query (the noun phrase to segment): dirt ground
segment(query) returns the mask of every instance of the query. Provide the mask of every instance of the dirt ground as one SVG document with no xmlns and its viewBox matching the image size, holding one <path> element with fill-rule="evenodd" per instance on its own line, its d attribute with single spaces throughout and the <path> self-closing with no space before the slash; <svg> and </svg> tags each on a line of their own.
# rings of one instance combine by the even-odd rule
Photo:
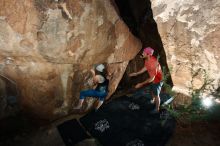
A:
<svg viewBox="0 0 220 146">
<path fill-rule="evenodd" d="M 166 146 L 220 146 L 220 121 L 211 121 L 207 122 L 201 121 L 200 122 L 186 123 L 188 124 L 181 123 L 177 123 L 176 128 L 171 138 L 168 142 Z"/>
</svg>

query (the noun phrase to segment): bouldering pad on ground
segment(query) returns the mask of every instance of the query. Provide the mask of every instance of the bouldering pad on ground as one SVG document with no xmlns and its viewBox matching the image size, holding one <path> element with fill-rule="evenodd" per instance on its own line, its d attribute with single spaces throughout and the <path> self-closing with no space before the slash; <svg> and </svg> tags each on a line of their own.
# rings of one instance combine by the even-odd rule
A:
<svg viewBox="0 0 220 146">
<path fill-rule="evenodd" d="M 63 123 L 57 126 L 57 128 L 66 146 L 73 146 L 79 142 L 87 138 L 89 138 L 89 136 L 76 119 L 71 120 L 67 121 L 66 121 Z"/>
<path fill-rule="evenodd" d="M 58 126 L 58 129 L 67 146 L 71 144 L 73 145 L 72 141 L 79 142 L 79 140 L 86 139 L 87 136 L 85 130 L 90 133 L 91 136 L 95 138 L 104 146 L 145 146 L 143 145 L 152 146 L 164 146 L 169 138 L 172 134 L 175 127 L 175 119 L 167 110 L 163 109 L 158 113 L 152 113 L 151 111 L 155 108 L 155 104 L 151 103 L 151 96 L 148 88 L 139 90 L 130 96 L 123 96 L 119 98 L 113 100 L 105 104 L 97 111 L 93 111 L 81 118 L 79 120 L 81 124 L 77 123 L 77 120 L 68 121 Z M 172 97 L 165 93 L 161 93 L 161 104 L 172 98 Z"/>
<path fill-rule="evenodd" d="M 149 92 L 149 89 L 143 89 L 136 92 L 131 96 L 123 96 L 112 101 L 102 106 L 98 111 L 94 111 L 86 115 L 79 120 L 85 128 L 90 132 L 92 136 L 96 138 L 105 146 L 132 146 L 136 145 L 140 146 L 144 145 L 151 146 L 161 146 L 165 144 L 169 138 L 172 133 L 175 126 L 175 119 L 171 116 L 169 112 L 164 109 L 161 110 L 160 113 L 152 113 L 152 111 L 155 107 L 155 104 L 150 103 L 152 98 Z M 163 93 L 159 96 L 161 96 L 161 105 L 172 97 L 167 94 Z"/>
</svg>

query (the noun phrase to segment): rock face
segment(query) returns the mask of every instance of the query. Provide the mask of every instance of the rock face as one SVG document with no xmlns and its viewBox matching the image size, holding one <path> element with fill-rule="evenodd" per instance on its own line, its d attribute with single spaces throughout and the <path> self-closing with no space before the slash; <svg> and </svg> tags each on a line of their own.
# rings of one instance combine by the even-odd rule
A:
<svg viewBox="0 0 220 146">
<path fill-rule="evenodd" d="M 111 73 L 110 88 L 110 95 L 114 92 L 118 84 L 121 79 L 129 61 L 134 58 L 141 48 L 141 43 L 132 35 L 127 27 L 119 17 L 114 7 L 110 1 L 96 0 L 78 0 L 76 1 L 68 0 L 64 3 L 59 4 L 54 1 L 25 0 L 22 2 L 14 0 L 0 0 L 0 74 L 5 76 L 16 82 L 19 95 L 18 100 L 22 108 L 27 111 L 42 118 L 51 118 L 56 116 L 55 111 L 63 105 L 70 109 L 78 99 L 80 90 L 84 89 L 91 88 L 87 81 L 91 77 L 89 72 L 93 64 L 107 62 L 110 75 Z"/>
<path fill-rule="evenodd" d="M 193 90 L 203 90 L 212 85 L 213 89 L 219 88 L 220 78 L 220 65 L 219 61 L 220 53 L 220 40 L 219 42 L 220 34 L 220 1 L 216 0 L 179 0 L 175 1 L 171 0 L 152 0 L 152 6 L 154 17 L 157 23 L 160 34 L 163 42 L 167 57 L 169 66 L 171 70 L 171 74 L 175 89 L 181 93 L 188 95 Z M 207 90 L 203 92 L 207 94 L 212 90 Z"/>
<path fill-rule="evenodd" d="M 164 49 L 160 35 L 157 28 L 157 25 L 153 17 L 153 13 L 151 7 L 151 1 L 149 0 L 140 0 L 136 1 L 132 0 L 115 0 L 120 12 L 120 14 L 123 19 L 129 27 L 133 34 L 137 36 L 141 41 L 143 45 L 142 49 L 143 48 L 147 47 L 151 47 L 155 50 L 154 52 L 154 56 L 158 58 L 161 65 L 163 69 L 164 74 L 168 75 L 165 83 L 164 81 L 164 88 L 166 83 L 166 86 L 172 86 L 172 80 L 170 76 L 169 69 L 167 63 L 166 55 Z M 134 78 L 131 78 L 127 75 L 132 72 L 138 71 L 142 68 L 144 64 L 143 59 L 139 59 L 142 52 L 141 50 L 138 55 L 131 61 L 130 61 L 125 73 L 119 85 L 118 89 L 126 91 L 136 84 L 145 80 L 146 80 L 147 76 L 145 73 Z"/>
</svg>

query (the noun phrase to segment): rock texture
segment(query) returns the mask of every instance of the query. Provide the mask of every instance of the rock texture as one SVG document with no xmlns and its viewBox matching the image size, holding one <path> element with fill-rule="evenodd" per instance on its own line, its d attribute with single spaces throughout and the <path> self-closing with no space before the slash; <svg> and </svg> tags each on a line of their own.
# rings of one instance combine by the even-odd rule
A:
<svg viewBox="0 0 220 146">
<path fill-rule="evenodd" d="M 134 58 L 141 48 L 141 43 L 132 35 L 127 27 L 117 14 L 114 7 L 110 1 L 96 0 L 80 0 L 74 1 L 70 0 L 66 0 L 66 7 L 54 1 L 44 0 L 25 0 L 21 2 L 16 0 L 0 0 L 0 74 L 5 76 L 16 82 L 17 88 L 19 95 L 19 105 L 26 111 L 41 118 L 51 119 L 56 116 L 56 112 L 62 105 L 70 109 L 77 100 L 81 89 L 91 88 L 87 80 L 91 78 L 89 71 L 93 64 L 107 62 L 109 67 L 109 73 L 111 74 L 110 87 L 110 95 L 114 92 L 118 84 L 121 79 L 129 61 Z"/>
<path fill-rule="evenodd" d="M 154 17 L 157 23 L 160 34 L 163 42 L 167 57 L 168 61 L 169 68 L 171 69 L 171 74 L 174 85 L 174 89 L 179 92 L 188 95 L 193 90 L 202 90 L 211 86 L 213 89 L 204 91 L 204 93 L 209 94 L 211 90 L 214 90 L 218 88 L 220 84 L 220 65 L 219 61 L 220 53 L 220 44 L 219 40 L 220 36 L 220 0 L 175 0 L 177 1 L 169 0 L 152 0 L 152 6 Z"/>
<path fill-rule="evenodd" d="M 157 25 L 153 17 L 153 15 L 151 7 L 151 1 L 149 0 L 140 0 L 136 1 L 132 0 L 115 0 L 120 12 L 120 14 L 123 19 L 129 27 L 133 34 L 137 36 L 141 41 L 143 45 L 143 47 L 142 48 L 151 46 L 150 47 L 154 48 L 154 56 L 158 57 L 160 63 L 162 67 L 165 74 L 169 76 L 166 80 L 166 86 L 172 86 L 172 79 L 171 79 L 168 66 L 165 52 L 160 35 L 157 28 Z M 139 71 L 143 66 L 143 59 L 139 59 L 142 52 L 141 50 L 138 55 L 131 61 L 130 62 L 126 70 L 126 72 L 119 85 L 118 88 L 120 91 L 124 90 L 125 92 L 133 86 L 139 82 L 141 82 L 147 78 L 146 74 L 139 75 L 138 77 L 132 78 L 131 78 L 127 75 L 132 72 Z"/>
</svg>

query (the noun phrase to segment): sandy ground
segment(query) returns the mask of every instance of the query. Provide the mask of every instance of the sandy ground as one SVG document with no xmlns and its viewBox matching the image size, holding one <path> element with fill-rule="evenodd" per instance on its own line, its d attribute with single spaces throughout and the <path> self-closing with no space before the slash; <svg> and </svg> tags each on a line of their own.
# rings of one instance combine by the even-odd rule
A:
<svg viewBox="0 0 220 146">
<path fill-rule="evenodd" d="M 171 138 L 166 146 L 220 146 L 220 121 L 210 121 L 208 122 L 196 122 L 189 124 L 178 123 L 172 137 Z"/>
</svg>

